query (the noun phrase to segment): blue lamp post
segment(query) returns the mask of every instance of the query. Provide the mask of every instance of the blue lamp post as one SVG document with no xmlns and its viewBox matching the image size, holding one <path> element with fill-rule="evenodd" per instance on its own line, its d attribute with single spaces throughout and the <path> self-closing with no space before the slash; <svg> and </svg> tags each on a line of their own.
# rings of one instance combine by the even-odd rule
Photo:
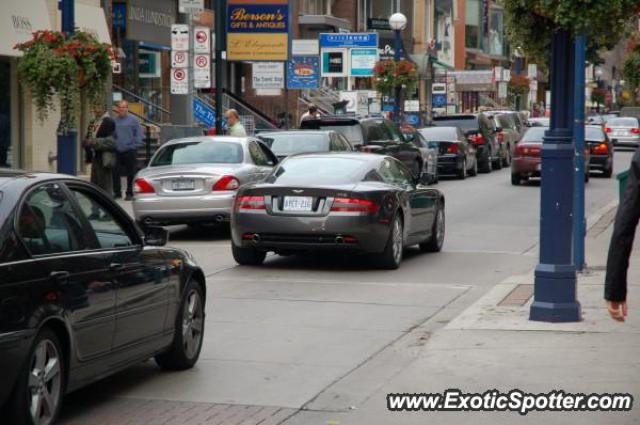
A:
<svg viewBox="0 0 640 425">
<path fill-rule="evenodd" d="M 397 64 L 401 59 L 401 51 L 402 47 L 401 32 L 407 27 L 407 19 L 405 15 L 401 13 L 395 13 L 389 17 L 389 24 L 392 30 L 394 30 L 395 36 L 394 60 Z M 394 96 L 394 120 L 399 123 L 400 122 L 401 100 L 401 88 L 397 87 Z"/>
<path fill-rule="evenodd" d="M 61 129 L 58 130 L 57 141 L 57 171 L 60 173 L 73 175 L 77 174 L 77 131 L 72 129 Z M 68 34 L 73 34 L 75 27 L 75 9 L 74 0 L 60 0 L 59 7 L 62 17 L 62 31 Z"/>
<path fill-rule="evenodd" d="M 575 102 L 575 117 L 574 130 L 576 153 L 574 208 L 574 261 L 577 271 L 583 271 L 585 264 L 585 235 L 586 231 L 585 212 L 585 128 L 585 78 L 586 44 L 586 36 L 580 35 L 575 38 Z"/>
<path fill-rule="evenodd" d="M 572 322 L 581 320 L 581 310 L 576 294 L 577 279 L 575 266 L 573 262 L 573 249 L 574 165 L 575 149 L 573 141 L 574 113 L 573 109 L 574 97 L 574 46 L 571 34 L 564 30 L 557 30 L 553 37 L 551 65 L 551 118 L 550 129 L 545 135 L 542 152 L 540 238 L 540 261 L 535 272 L 535 282 L 534 301 L 530 310 L 530 320 L 550 322 Z"/>
</svg>

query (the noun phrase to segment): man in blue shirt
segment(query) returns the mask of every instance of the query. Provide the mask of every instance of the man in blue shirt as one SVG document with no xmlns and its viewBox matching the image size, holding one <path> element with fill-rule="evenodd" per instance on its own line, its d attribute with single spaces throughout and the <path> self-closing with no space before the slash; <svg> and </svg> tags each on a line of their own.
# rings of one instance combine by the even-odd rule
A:
<svg viewBox="0 0 640 425">
<path fill-rule="evenodd" d="M 129 114 L 127 101 L 123 100 L 117 103 L 117 115 L 115 119 L 116 128 L 115 135 L 115 139 L 117 155 L 117 168 L 113 175 L 114 177 L 113 187 L 114 191 L 114 197 L 117 199 L 122 197 L 122 192 L 121 177 L 126 175 L 127 181 L 126 195 L 125 200 L 133 200 L 133 180 L 137 170 L 137 149 L 143 145 L 142 138 L 143 131 L 138 118 L 131 114 Z"/>
</svg>

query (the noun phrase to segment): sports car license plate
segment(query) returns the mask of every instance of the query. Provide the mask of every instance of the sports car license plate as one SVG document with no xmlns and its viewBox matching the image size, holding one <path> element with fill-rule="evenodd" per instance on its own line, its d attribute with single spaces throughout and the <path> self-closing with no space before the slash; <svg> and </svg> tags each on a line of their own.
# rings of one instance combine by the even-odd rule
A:
<svg viewBox="0 0 640 425">
<path fill-rule="evenodd" d="M 313 197 L 303 197 L 289 196 L 284 198 L 284 202 L 283 209 L 285 211 L 311 211 L 312 207 Z"/>
<path fill-rule="evenodd" d="M 177 179 L 172 181 L 172 187 L 174 191 L 178 191 L 193 190 L 195 189 L 195 183 L 193 179 Z"/>
</svg>

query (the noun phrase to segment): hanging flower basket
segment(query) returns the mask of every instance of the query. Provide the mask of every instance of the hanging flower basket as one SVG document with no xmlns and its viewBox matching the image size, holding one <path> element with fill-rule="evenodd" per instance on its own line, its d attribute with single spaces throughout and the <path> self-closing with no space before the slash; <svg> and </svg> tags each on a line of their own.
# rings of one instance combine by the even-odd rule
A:
<svg viewBox="0 0 640 425">
<path fill-rule="evenodd" d="M 395 89 L 401 88 L 409 92 L 415 89 L 418 79 L 418 73 L 415 64 L 407 60 L 395 61 L 386 60 L 378 62 L 374 68 L 374 84 L 377 90 L 384 96 L 392 95 Z"/>
<path fill-rule="evenodd" d="M 15 46 L 23 55 L 18 64 L 19 79 L 31 95 L 35 104 L 39 119 L 43 121 L 47 118 L 49 111 L 56 108 L 55 101 L 59 102 L 61 117 L 59 131 L 65 133 L 76 126 L 77 113 L 80 106 L 81 95 L 85 96 L 89 104 L 94 105 L 104 102 L 107 78 L 111 71 L 111 61 L 110 46 L 97 41 L 93 35 L 80 31 L 70 35 L 53 31 L 38 31 L 33 33 L 33 39 Z"/>
</svg>

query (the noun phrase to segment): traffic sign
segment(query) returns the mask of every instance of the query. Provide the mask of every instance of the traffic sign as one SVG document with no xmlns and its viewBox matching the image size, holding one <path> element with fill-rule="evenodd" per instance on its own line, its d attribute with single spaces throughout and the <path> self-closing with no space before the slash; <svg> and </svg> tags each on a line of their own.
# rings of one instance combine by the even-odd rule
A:
<svg viewBox="0 0 640 425">
<path fill-rule="evenodd" d="M 194 30 L 194 51 L 197 55 L 197 53 L 210 53 L 211 51 L 210 34 L 210 30 L 205 27 L 196 27 Z"/>
<path fill-rule="evenodd" d="M 178 51 L 172 51 L 171 54 L 171 59 L 172 67 L 175 68 L 187 68 L 188 66 L 188 52 Z"/>
<path fill-rule="evenodd" d="M 195 120 L 206 126 L 210 128 L 215 126 L 215 120 L 216 116 L 215 114 L 215 110 L 205 103 L 196 97 L 193 97 L 193 115 Z"/>
<path fill-rule="evenodd" d="M 190 93 L 189 92 L 188 73 L 188 69 L 172 69 L 171 74 L 171 94 L 179 94 L 181 95 Z"/>
<path fill-rule="evenodd" d="M 211 71 L 209 55 L 207 54 L 200 54 L 194 56 L 194 84 L 195 88 L 211 88 Z"/>
<path fill-rule="evenodd" d="M 171 46 L 172 50 L 177 51 L 189 51 L 189 29 L 188 25 L 180 24 L 173 24 L 171 27 Z"/>
</svg>

